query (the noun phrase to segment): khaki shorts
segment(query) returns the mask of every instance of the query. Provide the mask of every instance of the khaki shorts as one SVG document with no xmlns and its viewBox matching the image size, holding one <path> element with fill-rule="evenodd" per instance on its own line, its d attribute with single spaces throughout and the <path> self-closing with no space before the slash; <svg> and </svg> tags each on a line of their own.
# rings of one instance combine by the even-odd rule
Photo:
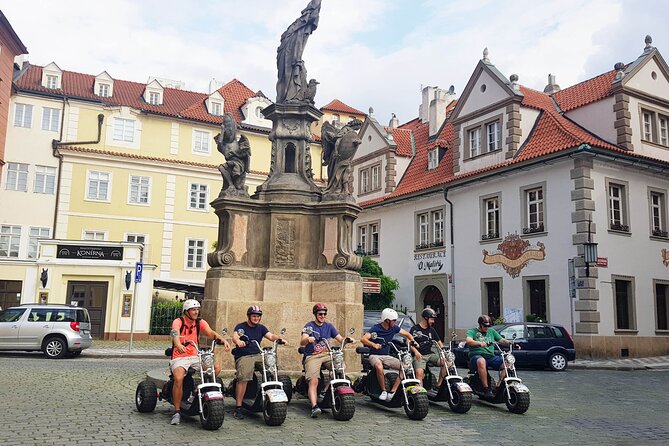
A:
<svg viewBox="0 0 669 446">
<path fill-rule="evenodd" d="M 307 357 L 304 364 L 305 372 L 305 376 L 306 380 L 318 379 L 320 375 L 320 371 L 322 366 L 331 367 L 331 363 L 328 351 L 320 354 L 312 355 Z"/>
<path fill-rule="evenodd" d="M 401 366 L 399 359 L 389 355 L 370 355 L 369 358 L 370 366 L 375 367 L 377 363 L 381 363 L 385 369 L 386 368 L 400 370 Z"/>
<path fill-rule="evenodd" d="M 423 355 L 422 356 L 421 360 L 414 359 L 413 363 L 414 369 L 426 369 L 428 364 L 436 366 L 439 366 L 440 356 L 438 353 L 432 353 Z"/>
<path fill-rule="evenodd" d="M 253 374 L 255 370 L 255 364 L 262 364 L 262 358 L 260 354 L 256 354 L 254 355 L 250 355 L 239 357 L 235 362 L 236 373 L 237 372 L 236 376 L 239 381 L 251 381 L 253 378 Z"/>
<path fill-rule="evenodd" d="M 188 371 L 189 367 L 193 367 L 196 370 L 200 371 L 200 362 L 198 356 L 191 356 L 187 357 L 183 357 L 172 359 L 170 362 L 170 370 L 173 372 L 176 368 L 180 367 L 187 371 Z"/>
</svg>

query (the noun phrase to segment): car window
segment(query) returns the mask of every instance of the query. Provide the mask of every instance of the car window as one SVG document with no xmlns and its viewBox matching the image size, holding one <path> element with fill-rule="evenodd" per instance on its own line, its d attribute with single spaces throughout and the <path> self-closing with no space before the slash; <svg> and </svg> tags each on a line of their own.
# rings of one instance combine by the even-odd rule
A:
<svg viewBox="0 0 669 446">
<path fill-rule="evenodd" d="M 528 325 L 528 339 L 539 339 L 554 338 L 554 333 L 550 326 L 536 325 Z"/>
<path fill-rule="evenodd" d="M 35 308 L 31 309 L 27 319 L 28 322 L 43 322 L 52 320 L 51 317 L 53 311 L 41 308 Z"/>
<path fill-rule="evenodd" d="M 90 322 L 89 314 L 87 310 L 85 309 L 78 309 L 77 311 L 76 309 L 76 314 L 77 322 L 81 322 L 88 323 Z"/>
<path fill-rule="evenodd" d="M 500 334 L 508 340 L 512 340 L 515 333 L 517 339 L 520 339 L 524 337 L 524 325 L 511 325 L 500 330 Z"/>
<path fill-rule="evenodd" d="M 24 309 L 9 309 L 4 311 L 0 312 L 0 322 L 15 322 L 19 320 L 26 310 Z"/>
<path fill-rule="evenodd" d="M 566 337 L 565 331 L 564 328 L 557 326 L 552 326 L 551 328 L 556 338 L 562 338 Z"/>
<path fill-rule="evenodd" d="M 69 309 L 57 309 L 52 316 L 52 320 L 58 322 L 75 322 L 75 310 Z"/>
</svg>

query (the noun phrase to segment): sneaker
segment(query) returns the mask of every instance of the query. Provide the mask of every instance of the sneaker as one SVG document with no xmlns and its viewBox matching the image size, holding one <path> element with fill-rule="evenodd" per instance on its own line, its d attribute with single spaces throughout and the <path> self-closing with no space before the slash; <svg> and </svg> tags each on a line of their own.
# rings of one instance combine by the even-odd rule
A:
<svg viewBox="0 0 669 446">
<path fill-rule="evenodd" d="M 322 413 L 321 409 L 317 406 L 314 406 L 311 411 L 311 418 L 316 418 Z"/>
<path fill-rule="evenodd" d="M 395 392 L 390 392 L 388 393 L 387 394 L 387 401 L 391 401 L 393 398 L 395 394 Z"/>
<path fill-rule="evenodd" d="M 181 420 L 181 414 L 178 412 L 176 412 L 173 416 L 170 423 L 172 425 L 179 425 Z"/>
<path fill-rule="evenodd" d="M 379 396 L 379 400 L 386 401 L 388 397 L 388 393 L 386 391 L 382 391 L 380 395 Z"/>
<path fill-rule="evenodd" d="M 241 407 L 237 407 L 234 411 L 233 416 L 235 418 L 240 420 L 245 418 L 244 417 Z"/>
<path fill-rule="evenodd" d="M 487 398 L 493 398 L 494 394 L 493 393 L 492 388 L 487 388 L 486 390 L 485 388 L 484 396 Z"/>
</svg>

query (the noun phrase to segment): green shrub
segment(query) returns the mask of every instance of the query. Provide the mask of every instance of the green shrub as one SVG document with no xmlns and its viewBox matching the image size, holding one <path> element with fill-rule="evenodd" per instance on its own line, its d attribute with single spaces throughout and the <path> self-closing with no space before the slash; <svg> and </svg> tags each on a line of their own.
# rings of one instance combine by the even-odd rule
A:
<svg viewBox="0 0 669 446">
<path fill-rule="evenodd" d="M 150 335 L 169 335 L 171 329 L 171 325 L 174 319 L 180 316 L 182 312 L 183 303 L 179 301 L 171 301 L 167 302 L 154 302 L 151 311 L 151 316 Z"/>
<path fill-rule="evenodd" d="M 363 264 L 359 274 L 363 277 L 376 277 L 380 278 L 380 285 L 381 291 L 379 294 L 363 293 L 363 302 L 365 310 L 380 310 L 391 307 L 395 297 L 394 291 L 399 289 L 399 282 L 391 277 L 384 275 L 382 269 L 377 262 L 368 257 L 366 255 L 363 259 Z"/>
</svg>

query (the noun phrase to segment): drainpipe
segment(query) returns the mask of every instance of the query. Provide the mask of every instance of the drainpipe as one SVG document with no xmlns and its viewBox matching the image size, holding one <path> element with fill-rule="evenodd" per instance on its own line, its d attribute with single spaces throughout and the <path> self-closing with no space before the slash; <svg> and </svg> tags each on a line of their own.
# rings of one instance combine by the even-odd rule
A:
<svg viewBox="0 0 669 446">
<path fill-rule="evenodd" d="M 67 99 L 63 96 L 63 108 L 61 120 L 60 140 L 52 140 L 52 150 L 53 156 L 59 158 L 57 177 L 56 196 L 56 200 L 54 216 L 52 240 L 56 238 L 57 219 L 58 215 L 61 178 L 63 159 L 63 155 L 58 151 L 59 147 L 77 145 L 98 144 L 101 139 L 101 131 L 104 118 L 104 114 L 98 114 L 98 132 L 97 139 L 92 141 L 84 141 L 62 142 L 63 135 L 65 108 L 65 104 L 67 103 Z"/>
<path fill-rule="evenodd" d="M 454 261 L 455 257 L 454 246 L 454 228 L 453 207 L 453 203 L 449 200 L 447 195 L 449 190 L 447 186 L 444 186 L 443 191 L 445 201 L 449 204 L 450 236 L 450 274 L 451 278 L 450 291 L 451 302 L 452 328 L 454 331 L 456 327 L 456 312 L 455 289 L 455 278 Z"/>
</svg>

